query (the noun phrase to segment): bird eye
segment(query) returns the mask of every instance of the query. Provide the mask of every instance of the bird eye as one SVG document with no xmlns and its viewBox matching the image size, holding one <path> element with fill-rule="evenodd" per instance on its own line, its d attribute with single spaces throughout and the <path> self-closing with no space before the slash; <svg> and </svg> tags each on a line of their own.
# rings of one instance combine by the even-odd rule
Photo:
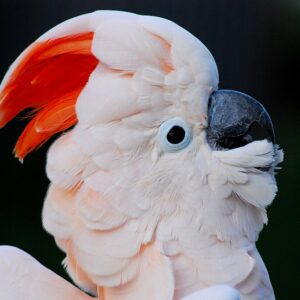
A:
<svg viewBox="0 0 300 300">
<path fill-rule="evenodd" d="M 176 117 L 166 121 L 160 126 L 159 131 L 159 141 L 163 149 L 168 152 L 175 152 L 185 148 L 188 146 L 192 138 L 192 131 L 190 126 L 182 119 L 178 117 Z"/>
</svg>

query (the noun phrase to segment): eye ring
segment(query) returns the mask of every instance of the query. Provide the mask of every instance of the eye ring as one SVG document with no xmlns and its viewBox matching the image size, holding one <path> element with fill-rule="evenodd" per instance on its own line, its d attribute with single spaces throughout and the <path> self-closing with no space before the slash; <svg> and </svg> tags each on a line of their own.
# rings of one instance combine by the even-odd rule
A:
<svg viewBox="0 0 300 300">
<path fill-rule="evenodd" d="M 181 150 L 187 147 L 190 143 L 192 139 L 192 129 L 182 118 L 176 117 L 166 121 L 162 123 L 159 129 L 158 136 L 159 142 L 162 148 L 167 152 L 176 152 Z"/>
</svg>

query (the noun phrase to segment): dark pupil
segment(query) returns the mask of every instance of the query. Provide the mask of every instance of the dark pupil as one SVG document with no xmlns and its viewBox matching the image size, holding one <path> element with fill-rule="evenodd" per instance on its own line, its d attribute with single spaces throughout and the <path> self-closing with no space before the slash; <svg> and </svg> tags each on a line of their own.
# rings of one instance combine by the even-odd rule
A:
<svg viewBox="0 0 300 300">
<path fill-rule="evenodd" d="M 178 143 L 182 142 L 185 136 L 185 132 L 183 128 L 179 126 L 175 126 L 171 128 L 167 135 L 167 139 L 170 143 L 174 144 L 178 144 Z"/>
</svg>

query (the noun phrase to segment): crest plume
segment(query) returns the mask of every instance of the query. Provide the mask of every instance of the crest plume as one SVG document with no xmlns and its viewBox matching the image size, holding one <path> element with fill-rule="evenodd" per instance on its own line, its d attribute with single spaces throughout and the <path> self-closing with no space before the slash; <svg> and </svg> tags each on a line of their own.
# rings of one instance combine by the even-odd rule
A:
<svg viewBox="0 0 300 300">
<path fill-rule="evenodd" d="M 92 32 L 77 34 L 44 41 L 38 41 L 28 48 L 23 56 L 6 81 L 0 93 L 0 127 L 4 126 L 12 119 L 23 110 L 28 109 L 32 110 L 28 117 L 32 119 L 27 125 L 18 140 L 14 150 L 17 157 L 22 159 L 29 153 L 41 145 L 56 133 L 63 131 L 69 128 L 77 122 L 75 111 L 76 100 L 87 81 L 90 74 L 99 62 L 91 53 L 91 47 L 93 36 Z"/>
</svg>

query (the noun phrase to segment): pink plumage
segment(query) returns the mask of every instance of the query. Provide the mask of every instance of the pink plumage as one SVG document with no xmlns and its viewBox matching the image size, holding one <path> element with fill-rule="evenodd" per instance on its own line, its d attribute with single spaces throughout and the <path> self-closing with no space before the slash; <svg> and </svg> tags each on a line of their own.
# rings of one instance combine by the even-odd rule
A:
<svg viewBox="0 0 300 300">
<path fill-rule="evenodd" d="M 100 300 L 131 300 L 136 299 L 177 300 L 199 291 L 199 299 L 228 299 L 232 300 L 275 299 L 267 271 L 255 246 L 260 230 L 267 221 L 266 208 L 272 201 L 277 191 L 273 170 L 282 159 L 282 152 L 268 140 L 254 141 L 235 149 L 218 149 L 208 143 L 208 103 L 211 96 L 218 88 L 218 70 L 212 55 L 198 39 L 174 23 L 160 18 L 113 11 L 99 11 L 69 20 L 50 30 L 24 52 L 8 72 L 1 86 L 0 95 L 1 127 L 25 108 L 33 109 L 32 118 L 16 144 L 16 155 L 21 159 L 56 133 L 73 128 L 62 135 L 51 145 L 47 158 L 47 175 L 51 182 L 43 207 L 43 225 L 66 255 L 64 264 L 73 281 L 81 288 L 92 293 Z M 70 299 L 93 299 L 62 281 L 62 287 Z M 55 289 L 59 281 L 39 266 L 36 271 Z M 24 296 L 26 300 L 41 299 L 43 284 L 36 282 L 34 297 Z M 6 293 L 5 300 L 17 300 L 14 295 L 0 286 L 0 292 Z M 179 126 L 181 141 L 170 143 Z M 12 287 L 15 292 L 23 285 L 20 278 L 21 285 Z M 37 264 L 32 260 L 29 269 Z M 262 171 L 268 165 L 269 171 Z"/>
</svg>

